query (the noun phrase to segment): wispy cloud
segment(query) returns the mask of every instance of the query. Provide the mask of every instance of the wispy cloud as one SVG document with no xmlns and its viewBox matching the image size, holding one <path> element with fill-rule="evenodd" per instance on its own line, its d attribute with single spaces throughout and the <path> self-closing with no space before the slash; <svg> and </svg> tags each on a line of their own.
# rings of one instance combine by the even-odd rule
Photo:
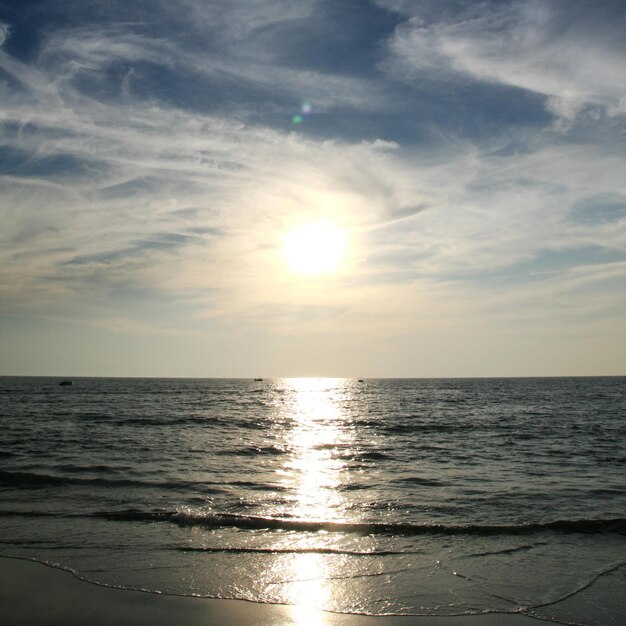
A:
<svg viewBox="0 0 626 626">
<path fill-rule="evenodd" d="M 623 126 L 625 76 L 620 7 L 593 12 L 589 4 L 527 1 L 467 5 L 391 2 L 361 3 L 358 16 L 329 2 L 182 2 L 91 7 L 69 15 L 63 3 L 52 2 L 19 19 L 16 12 L 3 14 L 0 24 L 0 215 L 0 299 L 3 312 L 79 323 L 113 332 L 236 336 L 242 325 L 261 336 L 357 338 L 360 333 L 405 350 L 402 336 L 459 336 L 466 327 L 542 333 L 565 317 L 569 328 L 614 328 L 624 315 L 620 308 L 626 250 Z M 330 218 L 349 231 L 350 247 L 345 271 L 334 277 L 305 283 L 285 269 L 280 250 L 282 234 L 306 220 Z M 312 109 L 301 125 L 291 121 L 306 100 Z"/>
<path fill-rule="evenodd" d="M 7 24 L 0 22 L 0 47 L 3 45 L 9 35 L 9 27 Z"/>
<path fill-rule="evenodd" d="M 443 74 L 455 73 L 479 80 L 517 87 L 544 95 L 546 108 L 557 117 L 560 126 L 570 125 L 579 114 L 591 107 L 590 115 L 601 113 L 611 115 L 623 114 L 626 71 L 623 42 L 625 13 L 618 10 L 619 17 L 609 11 L 589 11 L 590 5 L 585 3 L 547 2 L 536 0 L 523 0 L 518 2 L 469 5 L 462 13 L 442 15 L 440 20 L 428 23 L 416 15 L 400 26 L 390 42 L 393 67 L 414 77 L 417 73 L 427 71 Z"/>
</svg>

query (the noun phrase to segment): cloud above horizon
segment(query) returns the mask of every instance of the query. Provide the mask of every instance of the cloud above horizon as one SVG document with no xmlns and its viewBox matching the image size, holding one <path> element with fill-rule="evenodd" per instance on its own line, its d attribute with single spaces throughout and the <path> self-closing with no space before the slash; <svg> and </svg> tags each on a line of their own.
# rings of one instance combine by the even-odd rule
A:
<svg viewBox="0 0 626 626">
<path fill-rule="evenodd" d="M 186 337 L 216 350 L 239 345 L 245 327 L 248 347 L 234 348 L 228 373 L 247 375 L 248 350 L 259 364 L 269 360 L 276 373 L 345 373 L 369 358 L 361 375 L 429 375 L 425 364 L 410 359 L 416 344 L 438 353 L 432 375 L 471 373 L 490 354 L 507 373 L 505 353 L 529 345 L 526 372 L 546 362 L 546 353 L 555 354 L 549 373 L 564 368 L 585 344 L 599 372 L 623 367 L 626 260 L 626 188 L 624 184 L 626 98 L 625 9 L 618 3 L 516 1 L 492 3 L 266 1 L 258 3 L 183 1 L 73 4 L 59 1 L 4 4 L 0 11 L 0 213 L 0 301 L 3 339 L 11 345 L 3 371 L 16 371 L 8 360 L 20 352 L 20 333 L 50 327 L 45 339 L 52 347 L 58 326 L 130 337 Z M 352 242 L 345 272 L 307 285 L 284 269 L 280 253 L 281 236 L 301 222 L 330 218 L 348 231 Z M 196 356 L 187 368 L 153 364 L 152 354 L 143 365 L 155 373 L 217 375 L 219 360 L 204 369 Z M 311 359 L 312 367 L 298 363 L 318 342 L 331 348 Z M 110 361 L 125 360 L 122 347 Z"/>
<path fill-rule="evenodd" d="M 525 0 L 488 6 L 484 4 L 469 4 L 466 10 L 445 16 L 444 20 L 431 23 L 426 22 L 417 15 L 409 19 L 398 28 L 391 41 L 392 63 L 398 63 L 401 71 L 413 72 L 428 71 L 441 75 L 456 73 L 477 80 L 520 88 L 544 96 L 547 110 L 569 126 L 585 110 L 596 120 L 601 115 L 616 116 L 626 114 L 624 48 L 626 8 L 616 4 L 610 12 L 605 5 L 592 11 L 590 3 L 572 2 L 545 2 L 537 0 Z"/>
</svg>

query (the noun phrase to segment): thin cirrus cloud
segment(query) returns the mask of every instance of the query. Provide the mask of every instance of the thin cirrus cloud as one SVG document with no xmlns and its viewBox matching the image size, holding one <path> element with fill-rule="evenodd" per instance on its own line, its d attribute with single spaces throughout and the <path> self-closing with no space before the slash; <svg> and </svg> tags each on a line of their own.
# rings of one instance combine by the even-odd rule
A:
<svg viewBox="0 0 626 626">
<path fill-rule="evenodd" d="M 603 336 L 603 347 L 613 342 L 622 322 L 626 245 L 623 132 L 624 112 L 624 13 L 618 2 L 599 9 L 587 2 L 410 3 L 399 0 L 336 3 L 323 1 L 208 2 L 182 1 L 144 3 L 31 3 L 22 10 L 5 6 L 0 15 L 0 181 L 3 228 L 0 237 L 0 298 L 6 332 L 18 337 L 17 315 L 41 325 L 60 323 L 122 335 L 195 336 L 220 346 L 238 345 L 241 327 L 249 328 L 248 345 L 259 347 L 285 336 L 292 347 L 277 348 L 275 367 L 288 374 L 297 365 L 298 336 L 310 350 L 315 337 L 326 338 L 331 363 L 333 341 L 360 362 L 369 358 L 359 342 L 364 333 L 379 347 L 381 374 L 415 374 L 410 365 L 413 340 L 442 350 L 435 374 L 470 373 L 477 363 L 469 336 L 483 337 L 488 354 L 503 354 L 528 334 L 543 338 L 554 331 Z M 345 272 L 324 284 L 303 284 L 288 273 L 280 256 L 281 235 L 301 222 L 331 218 L 349 231 L 351 244 Z M 445 370 L 456 345 L 459 370 Z M 393 349 L 403 356 L 394 370 Z M 233 355 L 232 372 L 243 372 Z"/>
<path fill-rule="evenodd" d="M 531 0 L 521 2 L 468 5 L 466 9 L 432 23 L 424 22 L 418 15 L 411 18 L 398 29 L 390 43 L 394 61 L 407 70 L 431 70 L 442 73 L 456 72 L 479 80 L 517 87 L 547 96 L 546 107 L 563 122 L 570 123 L 585 107 L 597 106 L 610 116 L 626 113 L 624 47 L 626 13 L 622 4 L 606 3 L 591 10 L 589 3 L 573 2 L 548 2 Z"/>
</svg>

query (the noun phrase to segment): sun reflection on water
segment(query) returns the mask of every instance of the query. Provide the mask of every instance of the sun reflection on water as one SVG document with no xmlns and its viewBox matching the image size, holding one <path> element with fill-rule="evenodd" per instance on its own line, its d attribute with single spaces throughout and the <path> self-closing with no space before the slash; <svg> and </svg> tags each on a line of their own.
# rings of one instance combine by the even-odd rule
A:
<svg viewBox="0 0 626 626">
<path fill-rule="evenodd" d="M 329 521 L 340 521 L 344 500 L 339 490 L 344 462 L 333 453 L 336 449 L 346 447 L 350 439 L 350 433 L 339 405 L 342 381 L 333 379 L 293 379 L 288 381 L 295 393 L 294 401 L 290 408 L 293 426 L 288 436 L 288 446 L 293 451 L 283 470 L 284 479 L 295 494 L 293 516 L 305 519 Z"/>
<path fill-rule="evenodd" d="M 342 401 L 350 392 L 350 381 L 339 379 L 325 379 L 303 378 L 284 381 L 293 398 L 288 410 L 293 424 L 285 441 L 292 453 L 282 469 L 283 484 L 295 495 L 291 512 L 294 518 L 319 521 L 346 521 L 347 502 L 340 489 L 345 460 L 337 451 L 349 449 L 353 436 L 350 421 L 341 406 Z M 332 573 L 327 555 L 314 553 L 297 553 L 285 565 L 280 577 L 290 582 L 284 586 L 286 601 L 292 604 L 292 617 L 299 626 L 309 626 L 326 624 L 326 614 L 319 610 L 332 604 Z M 313 537 L 305 538 L 303 542 L 320 542 L 320 533 Z M 309 548 L 302 543 L 291 548 Z"/>
</svg>

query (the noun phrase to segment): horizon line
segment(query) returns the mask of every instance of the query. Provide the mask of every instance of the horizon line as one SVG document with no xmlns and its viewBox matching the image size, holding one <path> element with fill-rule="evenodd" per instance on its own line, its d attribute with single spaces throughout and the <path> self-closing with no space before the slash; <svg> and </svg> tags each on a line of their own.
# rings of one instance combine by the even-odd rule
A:
<svg viewBox="0 0 626 626">
<path fill-rule="evenodd" d="M 356 380 L 360 381 L 375 380 L 467 380 L 490 379 L 516 379 L 579 378 L 626 378 L 626 374 L 552 374 L 544 375 L 540 374 L 514 375 L 438 376 L 336 376 L 316 375 L 294 376 L 182 376 L 136 375 L 70 375 L 48 374 L 0 374 L 0 378 L 44 378 L 67 379 L 128 379 L 181 380 L 249 380 L 259 382 L 270 380 L 325 379 L 332 380 Z"/>
</svg>

